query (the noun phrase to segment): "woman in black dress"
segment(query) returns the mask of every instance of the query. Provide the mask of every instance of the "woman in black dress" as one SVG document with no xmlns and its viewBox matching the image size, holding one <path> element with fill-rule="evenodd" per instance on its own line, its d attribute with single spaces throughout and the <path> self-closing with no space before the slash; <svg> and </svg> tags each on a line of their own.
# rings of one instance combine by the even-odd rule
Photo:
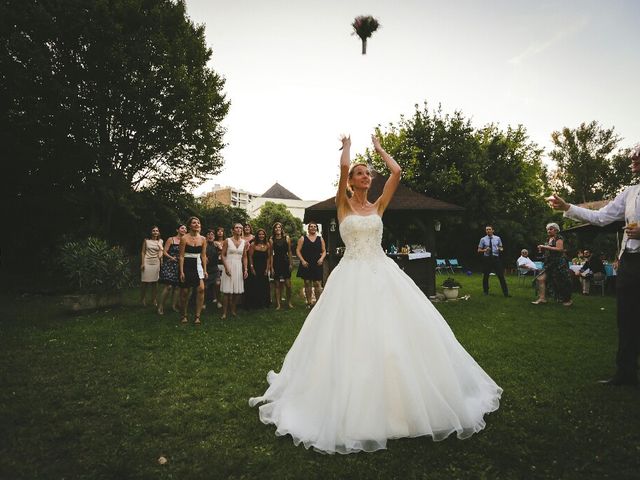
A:
<svg viewBox="0 0 640 480">
<path fill-rule="evenodd" d="M 189 230 L 187 234 L 182 237 L 180 245 L 179 265 L 181 294 L 181 305 L 182 313 L 181 324 L 187 324 L 187 318 L 188 295 L 192 288 L 197 288 L 195 320 L 194 321 L 195 325 L 201 325 L 200 316 L 204 301 L 204 281 L 207 277 L 206 264 L 206 249 L 207 243 L 205 237 L 200 235 L 201 227 L 200 220 L 196 217 L 191 217 L 187 223 Z"/>
<path fill-rule="evenodd" d="M 248 260 L 250 269 L 250 273 L 248 279 L 249 289 L 245 291 L 245 298 L 246 308 L 262 308 L 270 306 L 270 292 L 269 277 L 271 252 L 265 229 L 258 229 L 248 252 Z"/>
<path fill-rule="evenodd" d="M 225 231 L 224 227 L 218 226 L 215 231 L 215 236 L 214 245 L 216 249 L 217 259 L 217 270 L 214 272 L 208 272 L 212 275 L 216 274 L 215 275 L 215 284 L 214 291 L 215 297 L 217 304 L 217 308 L 222 308 L 220 287 L 221 283 L 221 279 L 224 269 L 221 256 L 223 247 L 225 240 Z"/>
<path fill-rule="evenodd" d="M 317 301 L 322 291 L 323 269 L 323 262 L 326 255 L 326 250 L 325 243 L 322 237 L 318 235 L 318 227 L 317 223 L 312 221 L 308 223 L 308 234 L 301 236 L 297 243 L 296 253 L 300 261 L 297 277 L 304 279 L 304 289 L 307 306 L 310 309 Z M 315 293 L 315 301 L 314 303 L 312 293 Z"/>
<path fill-rule="evenodd" d="M 293 308 L 291 301 L 291 281 L 292 259 L 291 244 L 290 237 L 284 234 L 283 226 L 280 222 L 276 222 L 273 226 L 272 231 L 272 236 L 269 241 L 272 253 L 272 268 L 271 266 L 272 275 L 275 285 L 276 309 L 280 309 L 282 283 L 284 283 L 286 290 L 286 298 L 289 308 Z"/>
<path fill-rule="evenodd" d="M 542 273 L 537 277 L 539 298 L 532 303 L 538 305 L 546 302 L 546 290 L 547 286 L 551 289 L 565 307 L 571 306 L 572 278 L 567 259 L 564 254 L 565 250 L 563 237 L 559 235 L 559 226 L 555 223 L 550 223 L 545 227 L 549 236 L 547 243 L 538 245 L 538 250 L 544 253 L 544 268 Z"/>
</svg>

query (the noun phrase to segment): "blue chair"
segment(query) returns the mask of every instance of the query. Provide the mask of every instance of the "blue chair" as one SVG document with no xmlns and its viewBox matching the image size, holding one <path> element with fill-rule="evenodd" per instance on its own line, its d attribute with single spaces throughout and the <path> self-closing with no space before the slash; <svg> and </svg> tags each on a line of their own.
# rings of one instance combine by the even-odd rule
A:
<svg viewBox="0 0 640 480">
<path fill-rule="evenodd" d="M 459 263 L 457 259 L 449 259 L 448 262 L 452 272 L 453 273 L 455 274 L 455 271 L 456 269 L 463 270 L 463 268 Z"/>
<path fill-rule="evenodd" d="M 435 269 L 437 273 L 442 273 L 443 269 L 445 271 L 450 270 L 453 274 L 453 271 L 450 266 L 446 263 L 445 259 L 436 259 L 436 265 Z"/>
<path fill-rule="evenodd" d="M 615 276 L 614 269 L 612 264 L 605 264 L 604 267 L 606 276 L 609 277 Z"/>
</svg>

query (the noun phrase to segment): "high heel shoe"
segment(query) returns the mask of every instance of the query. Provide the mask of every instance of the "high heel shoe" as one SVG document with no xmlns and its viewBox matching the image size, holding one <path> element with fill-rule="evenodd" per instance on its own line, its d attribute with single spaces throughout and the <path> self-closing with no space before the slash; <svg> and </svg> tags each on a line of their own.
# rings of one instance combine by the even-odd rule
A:
<svg viewBox="0 0 640 480">
<path fill-rule="evenodd" d="M 546 304 L 548 302 L 545 300 L 538 299 L 538 300 L 530 302 L 533 304 L 536 305 L 542 304 Z"/>
<path fill-rule="evenodd" d="M 197 325 L 201 325 L 200 315 L 196 315 L 194 321 L 194 325 L 199 326 Z"/>
</svg>

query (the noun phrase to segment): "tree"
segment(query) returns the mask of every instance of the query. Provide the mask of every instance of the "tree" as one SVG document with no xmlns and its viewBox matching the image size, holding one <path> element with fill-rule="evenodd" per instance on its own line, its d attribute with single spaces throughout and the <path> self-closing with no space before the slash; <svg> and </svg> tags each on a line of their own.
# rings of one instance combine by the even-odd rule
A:
<svg viewBox="0 0 640 480">
<path fill-rule="evenodd" d="M 202 208 L 201 213 L 203 224 L 203 228 L 214 228 L 221 226 L 224 228 L 228 236 L 231 236 L 231 229 L 235 223 L 240 223 L 244 225 L 250 222 L 249 216 L 244 209 L 221 204 L 214 205 L 216 206 Z"/>
<path fill-rule="evenodd" d="M 298 238 L 303 235 L 303 228 L 302 221 L 291 213 L 284 204 L 267 201 L 262 207 L 258 216 L 251 221 L 254 228 L 254 233 L 257 228 L 264 228 L 270 237 L 272 233 L 272 226 L 277 222 L 282 223 L 284 231 L 291 238 L 294 243 Z"/>
<path fill-rule="evenodd" d="M 438 255 L 461 258 L 468 264 L 475 258 L 475 248 L 486 224 L 492 224 L 503 239 L 505 246 L 505 257 L 516 259 L 519 249 L 537 244 L 537 239 L 544 234 L 544 225 L 551 214 L 543 199 L 547 192 L 546 173 L 541 161 L 542 149 L 530 141 L 524 127 L 507 128 L 506 132 L 491 124 L 476 130 L 460 111 L 451 115 L 443 114 L 440 108 L 431 113 L 425 103 L 421 110 L 417 104 L 412 118 L 401 118 L 398 124 L 390 124 L 384 132 L 379 130 L 382 145 L 403 168 L 403 182 L 417 192 L 465 207 L 462 214 L 438 217 L 442 224 L 439 238 Z M 378 171 L 385 172 L 386 168 L 381 159 L 368 150 L 364 156 Z"/>
<path fill-rule="evenodd" d="M 595 120 L 587 124 L 583 122 L 576 130 L 565 127 L 559 131 L 554 131 L 551 136 L 555 148 L 549 155 L 556 163 L 558 168 L 553 172 L 551 182 L 555 189 L 570 202 L 580 203 L 611 198 L 632 182 L 632 175 L 628 166 L 627 151 L 618 148 L 621 138 L 614 132 L 614 128 L 607 129 L 600 126 Z"/>
<path fill-rule="evenodd" d="M 15 220 L 25 217 L 47 228 L 50 236 L 71 230 L 110 237 L 128 233 L 112 229 L 121 223 L 117 217 L 141 199 L 140 192 L 157 192 L 168 189 L 184 196 L 187 187 L 220 170 L 224 130 L 221 124 L 229 106 L 222 91 L 225 81 L 207 66 L 212 52 L 205 44 L 204 27 L 194 25 L 186 15 L 184 1 L 156 0 L 87 1 L 81 0 L 9 0 L 1 5 L 2 41 L 0 45 L 0 134 L 8 165 L 4 172 L 5 192 L 10 201 L 7 207 Z"/>
</svg>

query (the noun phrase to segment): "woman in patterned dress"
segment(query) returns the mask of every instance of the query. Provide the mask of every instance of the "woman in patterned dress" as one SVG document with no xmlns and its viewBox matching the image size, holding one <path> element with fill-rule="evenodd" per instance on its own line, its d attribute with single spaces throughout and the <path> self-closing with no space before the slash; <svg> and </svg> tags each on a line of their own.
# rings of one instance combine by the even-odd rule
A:
<svg viewBox="0 0 640 480">
<path fill-rule="evenodd" d="M 166 242 L 164 247 L 163 260 L 160 270 L 159 283 L 164 284 L 164 288 L 160 296 L 160 300 L 158 306 L 158 314 L 164 315 L 164 306 L 169 293 L 171 293 L 172 303 L 172 307 L 175 312 L 179 311 L 179 295 L 176 294 L 179 283 L 179 267 L 178 263 L 181 238 L 186 234 L 187 230 L 186 225 L 179 225 L 176 231 L 176 235 L 169 238 Z"/>
<path fill-rule="evenodd" d="M 538 250 L 544 253 L 544 271 L 537 277 L 539 298 L 532 303 L 536 305 L 546 303 L 546 289 L 548 285 L 564 306 L 571 306 L 572 278 L 567 259 L 564 256 L 565 249 L 563 237 L 559 235 L 560 227 L 555 223 L 550 223 L 545 227 L 549 236 L 547 243 L 538 245 Z"/>
</svg>

